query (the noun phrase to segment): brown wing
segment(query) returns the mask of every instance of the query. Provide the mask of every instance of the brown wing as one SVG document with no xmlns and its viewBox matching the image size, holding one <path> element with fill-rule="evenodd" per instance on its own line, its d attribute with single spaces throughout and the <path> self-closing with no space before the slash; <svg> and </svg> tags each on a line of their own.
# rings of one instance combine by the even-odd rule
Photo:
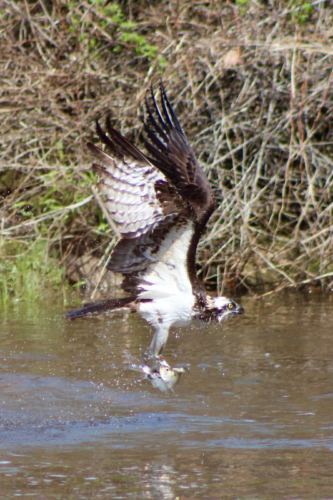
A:
<svg viewBox="0 0 333 500">
<path fill-rule="evenodd" d="M 97 132 L 101 140 L 107 148 L 105 152 L 89 142 L 88 147 L 99 160 L 101 164 L 92 164 L 100 179 L 98 186 L 105 198 L 105 204 L 122 237 L 113 250 L 107 269 L 127 275 L 124 285 L 125 290 L 132 291 L 139 285 L 138 273 L 148 268 L 151 264 L 163 259 L 163 252 L 168 250 L 169 235 L 173 233 L 173 229 L 176 225 L 180 231 L 178 237 L 187 230 L 189 224 L 193 226 L 193 234 L 196 216 L 193 209 L 166 177 L 163 172 L 159 171 L 141 152 L 112 127 L 109 120 L 106 121 L 107 136 L 97 122 Z"/>
<path fill-rule="evenodd" d="M 152 87 L 151 89 L 150 96 L 146 95 L 146 118 L 144 123 L 144 127 L 149 140 L 146 141 L 146 148 L 152 156 L 149 160 L 162 172 L 167 176 L 177 188 L 181 194 L 192 206 L 196 214 L 198 224 L 202 231 L 210 216 L 215 208 L 215 200 L 210 185 L 193 152 L 186 139 L 185 135 L 169 101 L 162 84 L 160 88 L 161 98 L 161 112 L 158 106 L 154 94 Z"/>
<path fill-rule="evenodd" d="M 192 207 L 196 215 L 195 233 L 192 239 L 188 252 L 187 267 L 194 291 L 200 300 L 202 294 L 200 285 L 197 278 L 195 267 L 195 257 L 198 242 L 209 218 L 214 210 L 216 205 L 214 197 L 208 180 L 186 139 L 185 135 L 169 101 L 162 84 L 160 88 L 161 98 L 161 111 L 158 107 L 152 87 L 150 94 L 146 96 L 146 119 L 144 123 L 144 127 L 147 135 L 146 148 L 152 156 L 148 159 L 172 181 L 182 196 Z"/>
</svg>

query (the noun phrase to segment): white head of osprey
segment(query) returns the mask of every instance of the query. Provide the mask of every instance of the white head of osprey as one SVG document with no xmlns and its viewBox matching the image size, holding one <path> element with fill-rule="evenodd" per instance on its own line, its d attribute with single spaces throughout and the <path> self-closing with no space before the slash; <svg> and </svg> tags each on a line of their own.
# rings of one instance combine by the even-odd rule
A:
<svg viewBox="0 0 333 500">
<path fill-rule="evenodd" d="M 215 207 L 215 201 L 211 187 L 188 142 L 162 85 L 160 89 L 160 106 L 158 105 L 152 88 L 146 94 L 144 128 L 146 135 L 145 143 L 147 154 L 143 153 L 118 132 L 107 117 L 104 131 L 97 121 L 97 133 L 104 149 L 88 142 L 88 147 L 98 161 L 91 166 L 99 177 L 98 187 L 104 198 L 105 206 L 120 235 L 120 239 L 111 254 L 107 268 L 112 271 L 123 275 L 122 288 L 126 295 L 119 299 L 109 298 L 101 302 L 84 304 L 81 308 L 67 313 L 67 318 L 74 319 L 87 315 L 121 311 L 140 314 L 154 329 L 152 341 L 140 366 L 143 374 L 153 373 L 167 389 L 173 388 L 180 378 L 179 368 L 171 368 L 161 355 L 168 338 L 170 328 L 187 325 L 193 320 L 200 320 L 207 323 L 213 321 L 221 322 L 231 316 L 244 313 L 243 308 L 228 297 L 210 297 L 205 291 L 197 276 L 195 268 L 195 255 L 198 242 Z"/>
</svg>

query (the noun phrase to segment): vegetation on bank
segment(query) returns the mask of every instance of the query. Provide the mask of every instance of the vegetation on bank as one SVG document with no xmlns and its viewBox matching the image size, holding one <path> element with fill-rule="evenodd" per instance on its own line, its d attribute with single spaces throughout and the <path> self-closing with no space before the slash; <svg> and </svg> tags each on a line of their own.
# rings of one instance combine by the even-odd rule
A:
<svg viewBox="0 0 333 500">
<path fill-rule="evenodd" d="M 198 251 L 199 271 L 207 286 L 234 293 L 236 289 L 246 289 L 253 294 L 313 284 L 329 290 L 333 287 L 333 141 L 332 129 L 333 97 L 333 7 L 330 1 L 276 0 L 149 1 L 125 2 L 54 0 L 3 0 L 0 17 L 1 69 L 0 258 L 0 291 L 3 297 L 41 294 L 45 286 L 58 286 L 65 279 L 94 288 L 106 286 L 114 277 L 105 278 L 105 264 L 116 239 L 100 208 L 102 202 L 94 185 L 95 180 L 90 168 L 92 160 L 85 146 L 87 140 L 95 140 L 94 121 L 110 112 L 120 130 L 139 146 L 143 144 L 141 120 L 143 98 L 151 82 L 157 87 L 161 77 L 195 152 L 212 183 L 219 205 Z"/>
</svg>

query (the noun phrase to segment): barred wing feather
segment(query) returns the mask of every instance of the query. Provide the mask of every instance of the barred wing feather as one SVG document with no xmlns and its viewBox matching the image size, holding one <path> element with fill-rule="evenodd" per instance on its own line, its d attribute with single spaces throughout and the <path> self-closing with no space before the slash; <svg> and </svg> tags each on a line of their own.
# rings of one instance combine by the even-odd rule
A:
<svg viewBox="0 0 333 500">
<path fill-rule="evenodd" d="M 98 186 L 105 199 L 105 205 L 123 237 L 114 248 L 108 267 L 111 270 L 128 275 L 146 269 L 151 263 L 159 261 L 167 251 L 190 225 L 194 228 L 195 214 L 191 206 L 180 194 L 176 188 L 156 166 L 152 165 L 147 158 L 107 122 L 108 137 L 97 123 L 97 133 L 107 149 L 106 153 L 94 145 L 89 143 L 90 149 L 101 164 L 92 165 L 100 179 Z M 134 283 L 136 288 L 138 281 L 132 276 L 125 280 L 124 287 L 127 291 L 132 291 Z M 187 241 L 187 245 L 181 244 L 186 256 L 191 241 Z M 177 235 L 171 236 L 173 227 L 177 227 Z"/>
</svg>

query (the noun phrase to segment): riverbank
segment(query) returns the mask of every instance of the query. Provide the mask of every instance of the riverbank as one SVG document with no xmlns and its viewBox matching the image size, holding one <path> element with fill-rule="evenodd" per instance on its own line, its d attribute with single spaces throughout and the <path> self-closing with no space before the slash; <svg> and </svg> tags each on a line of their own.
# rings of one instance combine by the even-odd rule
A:
<svg viewBox="0 0 333 500">
<path fill-rule="evenodd" d="M 278 6 L 253 4 L 245 1 L 228 4 L 172 1 L 155 4 L 145 1 L 129 5 L 66 1 L 30 3 L 6 0 L 1 18 L 2 47 L 1 142 L 0 192 L 1 196 L 0 285 L 2 294 L 15 295 L 36 279 L 36 287 L 57 287 L 66 279 L 94 289 L 105 285 L 105 264 L 116 239 L 101 211 L 94 175 L 90 169 L 92 160 L 85 145 L 88 140 L 95 140 L 94 119 L 103 119 L 108 112 L 121 131 L 139 147 L 143 147 L 141 118 L 145 93 L 152 81 L 157 88 L 161 77 L 193 149 L 211 181 L 219 204 L 198 251 L 198 270 L 207 287 L 234 293 L 248 291 L 254 295 L 280 289 L 313 286 L 329 291 L 333 285 L 333 197 L 332 120 L 333 98 L 332 72 L 333 62 L 332 37 L 333 9 L 329 2 L 278 1 Z"/>
</svg>

